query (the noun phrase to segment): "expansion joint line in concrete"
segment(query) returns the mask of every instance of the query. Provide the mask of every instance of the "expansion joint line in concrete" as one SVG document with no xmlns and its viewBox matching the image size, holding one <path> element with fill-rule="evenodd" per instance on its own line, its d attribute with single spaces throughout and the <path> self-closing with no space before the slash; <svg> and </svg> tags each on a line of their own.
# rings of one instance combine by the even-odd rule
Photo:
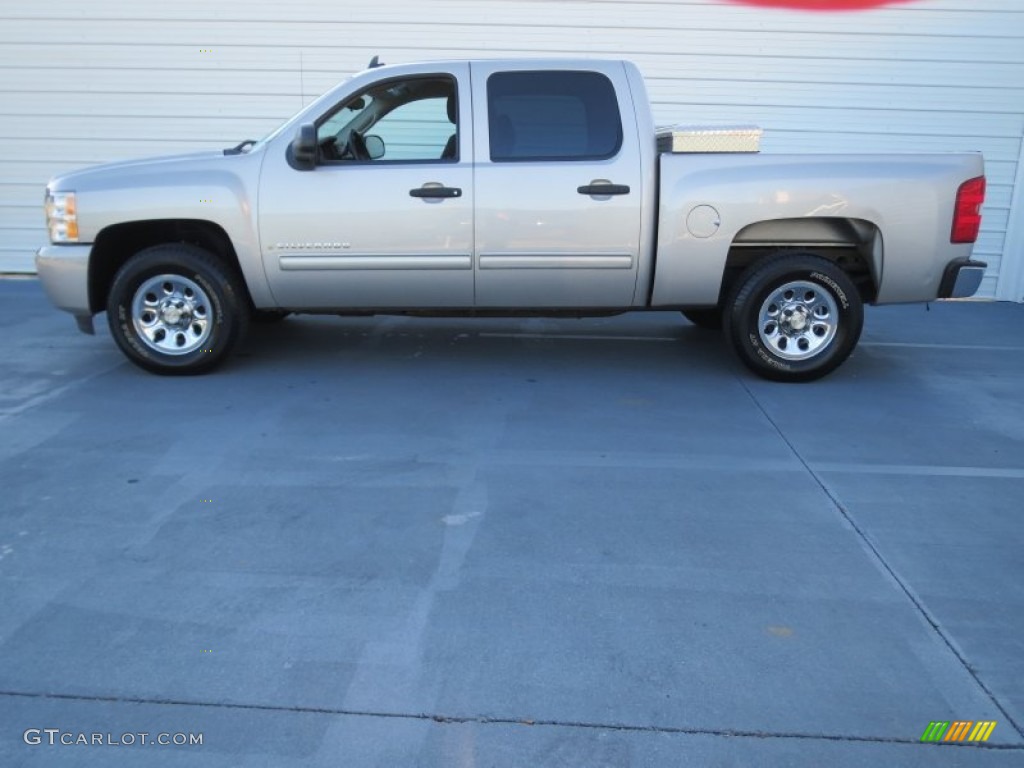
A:
<svg viewBox="0 0 1024 768">
<path fill-rule="evenodd" d="M 446 715 L 435 713 L 411 713 L 346 709 L 329 707 L 289 706 L 233 702 L 217 702 L 139 697 L 87 695 L 5 690 L 0 690 L 0 696 L 53 700 L 139 705 L 173 706 L 248 711 L 256 711 L 419 721 L 431 721 L 441 724 L 470 724 L 533 727 L 550 727 L 633 733 L 653 733 L 698 736 L 831 742 L 912 745 L 924 748 L 935 748 L 937 744 L 921 742 L 919 738 L 901 738 L 798 732 L 753 731 L 737 729 L 684 727 L 537 719 L 478 715 Z M 973 750 L 1024 752 L 1024 744 L 952 743 L 937 746 Z"/>
<path fill-rule="evenodd" d="M 758 399 L 743 379 L 739 378 L 739 382 L 751 400 L 772 426 L 783 441 L 859 538 L 866 549 L 882 568 L 893 580 L 904 594 L 966 671 L 1010 725 L 1014 728 L 1018 735 L 1024 738 L 1024 728 L 1015 720 L 973 668 L 956 646 L 949 635 L 944 631 L 937 620 L 913 591 L 908 584 L 888 562 L 866 532 L 819 474 L 812 468 Z"/>
</svg>

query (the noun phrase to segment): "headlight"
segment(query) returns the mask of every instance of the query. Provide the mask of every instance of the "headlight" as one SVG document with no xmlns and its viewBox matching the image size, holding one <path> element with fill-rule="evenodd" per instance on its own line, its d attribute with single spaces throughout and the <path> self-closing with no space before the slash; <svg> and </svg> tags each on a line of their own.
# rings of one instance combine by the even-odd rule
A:
<svg viewBox="0 0 1024 768">
<path fill-rule="evenodd" d="M 78 238 L 77 208 L 75 193 L 71 192 L 58 192 L 47 195 L 45 205 L 47 224 L 50 239 L 52 243 L 66 243 L 77 242 Z"/>
</svg>

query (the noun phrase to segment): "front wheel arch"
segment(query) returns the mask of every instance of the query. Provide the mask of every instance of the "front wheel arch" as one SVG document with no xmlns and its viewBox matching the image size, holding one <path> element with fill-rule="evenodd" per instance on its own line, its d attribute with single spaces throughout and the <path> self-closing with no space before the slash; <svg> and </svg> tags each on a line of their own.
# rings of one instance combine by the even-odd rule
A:
<svg viewBox="0 0 1024 768">
<path fill-rule="evenodd" d="M 241 265 L 230 236 L 220 225 L 209 220 L 191 219 L 149 219 L 117 223 L 104 228 L 97 234 L 90 253 L 88 284 L 90 306 L 94 312 L 100 312 L 107 306 L 110 289 L 117 274 L 127 261 L 144 250 L 156 246 L 179 243 L 195 246 L 204 250 L 218 259 L 224 269 L 233 271 L 242 277 Z M 241 282 L 249 302 L 248 288 Z"/>
</svg>

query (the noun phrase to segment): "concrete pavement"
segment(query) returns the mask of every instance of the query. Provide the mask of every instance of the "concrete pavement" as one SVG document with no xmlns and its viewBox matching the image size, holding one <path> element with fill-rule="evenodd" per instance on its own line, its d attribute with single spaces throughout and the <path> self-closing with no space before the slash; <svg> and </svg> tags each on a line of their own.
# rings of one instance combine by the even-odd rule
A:
<svg viewBox="0 0 1024 768">
<path fill-rule="evenodd" d="M 35 281 L 0 281 L 0 703 L 0 765 L 169 765 L 207 766 L 378 765 L 1019 765 L 1024 758 L 1024 400 L 1024 306 L 969 303 L 869 309 L 864 341 L 852 359 L 824 382 L 777 385 L 748 376 L 718 338 L 667 312 L 578 321 L 294 318 L 254 330 L 241 353 L 215 375 L 181 379 L 149 376 L 124 361 L 103 329 L 95 339 L 78 334 L 70 318 L 50 308 Z M 69 746 L 23 743 L 30 728 L 92 733 L 203 733 L 202 746 Z M 985 746 L 924 745 L 918 739 L 932 720 L 993 720 L 999 723 Z"/>
</svg>

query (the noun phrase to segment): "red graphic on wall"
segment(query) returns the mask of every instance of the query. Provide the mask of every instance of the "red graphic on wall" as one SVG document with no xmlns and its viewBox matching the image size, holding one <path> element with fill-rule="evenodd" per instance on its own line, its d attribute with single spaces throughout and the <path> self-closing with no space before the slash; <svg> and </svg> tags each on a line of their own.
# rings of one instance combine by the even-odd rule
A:
<svg viewBox="0 0 1024 768">
<path fill-rule="evenodd" d="M 815 11 L 840 11 L 867 10 L 886 6 L 913 2 L 917 0 L 727 0 L 731 2 L 753 6 Z"/>
</svg>

